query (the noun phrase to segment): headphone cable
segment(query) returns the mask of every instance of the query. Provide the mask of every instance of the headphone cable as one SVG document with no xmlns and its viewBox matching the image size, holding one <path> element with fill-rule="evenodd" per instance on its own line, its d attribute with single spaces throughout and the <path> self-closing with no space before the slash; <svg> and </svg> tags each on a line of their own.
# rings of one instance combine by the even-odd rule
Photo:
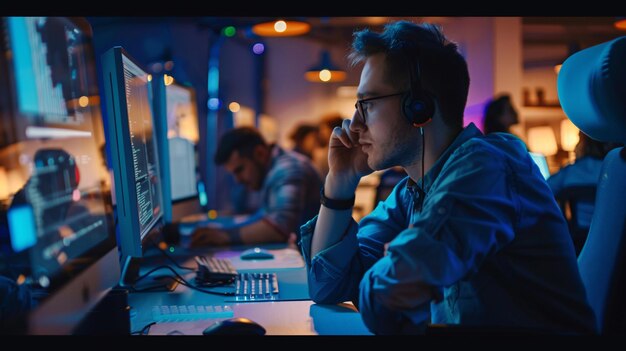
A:
<svg viewBox="0 0 626 351">
<path fill-rule="evenodd" d="M 425 163 L 425 136 L 423 127 L 420 127 L 420 132 L 422 139 L 422 144 L 421 171 L 421 185 L 418 185 L 419 192 L 420 196 L 420 203 L 419 210 L 421 213 L 423 205 L 425 196 L 424 185 L 425 180 L 424 177 L 425 169 L 424 171 Z"/>
</svg>

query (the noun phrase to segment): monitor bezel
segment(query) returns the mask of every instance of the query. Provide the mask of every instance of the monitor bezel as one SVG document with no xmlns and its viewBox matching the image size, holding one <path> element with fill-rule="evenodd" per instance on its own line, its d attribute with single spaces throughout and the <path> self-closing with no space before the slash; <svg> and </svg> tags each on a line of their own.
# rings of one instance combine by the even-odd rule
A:
<svg viewBox="0 0 626 351">
<path fill-rule="evenodd" d="M 115 212 L 119 231 L 118 246 L 124 261 L 126 257 L 142 258 L 145 251 L 145 242 L 162 231 L 164 224 L 163 210 L 142 238 L 137 210 L 138 202 L 135 190 L 131 188 L 135 183 L 132 167 L 132 151 L 130 137 L 130 129 L 128 121 L 128 114 L 123 66 L 123 55 L 148 75 L 147 70 L 121 46 L 115 46 L 106 51 L 102 56 L 102 71 L 105 78 L 107 121 L 109 131 L 108 135 L 109 139 L 116 196 Z M 153 133 L 157 133 L 154 113 L 152 113 L 153 123 Z M 157 155 L 156 159 L 159 163 L 159 149 L 157 144 Z M 155 135 L 155 143 L 158 140 Z"/>
</svg>

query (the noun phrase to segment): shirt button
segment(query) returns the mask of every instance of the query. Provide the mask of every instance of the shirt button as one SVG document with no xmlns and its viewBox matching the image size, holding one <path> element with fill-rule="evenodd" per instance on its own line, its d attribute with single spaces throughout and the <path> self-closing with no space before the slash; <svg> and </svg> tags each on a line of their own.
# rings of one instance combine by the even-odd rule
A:
<svg viewBox="0 0 626 351">
<path fill-rule="evenodd" d="M 446 209 L 444 208 L 439 208 L 437 212 L 439 213 L 437 214 L 444 215 L 446 213 Z"/>
</svg>

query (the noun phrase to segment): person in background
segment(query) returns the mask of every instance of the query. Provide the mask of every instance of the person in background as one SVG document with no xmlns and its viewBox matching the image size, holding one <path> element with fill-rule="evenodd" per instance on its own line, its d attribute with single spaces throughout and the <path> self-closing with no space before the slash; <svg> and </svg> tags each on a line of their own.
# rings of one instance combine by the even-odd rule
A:
<svg viewBox="0 0 626 351">
<path fill-rule="evenodd" d="M 313 158 L 313 154 L 315 150 L 319 145 L 318 138 L 318 127 L 311 125 L 301 124 L 296 127 L 296 129 L 291 133 L 290 138 L 294 144 L 293 151 L 297 152 L 311 159 Z"/>
<path fill-rule="evenodd" d="M 502 132 L 511 133 L 510 129 L 512 125 L 519 123 L 517 111 L 512 104 L 510 96 L 507 93 L 489 101 L 486 106 L 484 112 L 484 124 L 483 129 L 485 134 L 497 132 Z"/>
<path fill-rule="evenodd" d="M 429 323 L 540 329 L 544 331 L 571 333 L 597 333 L 594 312 L 589 306 L 566 223 L 543 177 L 534 171 L 533 162 L 523 143 L 508 133 L 484 134 L 472 123 L 463 128 L 463 116 L 469 89 L 469 75 L 466 60 L 435 25 L 398 21 L 386 25 L 383 33 L 375 33 L 366 29 L 355 33 L 350 58 L 354 64 L 363 63 L 354 115 L 333 131 L 329 144 L 329 170 L 321 196 L 322 205 L 318 215 L 301 228 L 301 247 L 307 270 L 310 296 L 317 303 L 334 304 L 351 300 L 357 305 L 366 326 L 376 334 L 423 333 Z M 361 177 L 393 166 L 401 166 L 408 174 L 382 203 L 358 223 L 351 218 L 355 190 Z"/>
<path fill-rule="evenodd" d="M 319 147 L 315 149 L 313 159 L 315 165 L 324 180 L 329 170 L 328 160 L 329 142 L 332 132 L 337 127 L 341 127 L 343 119 L 338 113 L 332 113 L 325 115 L 321 118 L 321 122 L 319 128 Z"/>
<path fill-rule="evenodd" d="M 579 131 L 579 140 L 575 148 L 575 162 L 567 165 L 562 168 L 557 172 L 549 177 L 547 181 L 554 194 L 558 194 L 561 190 L 574 185 L 596 185 L 599 180 L 603 159 L 610 150 L 621 145 L 614 143 L 606 143 L 595 140 L 591 138 L 581 131 Z"/>
<path fill-rule="evenodd" d="M 580 194 L 573 194 L 575 188 L 585 187 L 587 189 L 594 189 L 587 197 L 595 198 L 595 190 L 599 181 L 603 160 L 607 153 L 614 148 L 622 145 L 617 143 L 607 143 L 594 140 L 579 130 L 579 141 L 575 149 L 575 154 L 576 158 L 574 163 L 566 165 L 557 172 L 548 178 L 547 182 L 556 198 L 562 206 L 566 206 L 562 200 L 571 196 L 584 196 Z M 593 214 L 595 200 L 581 198 L 576 204 L 575 208 L 571 210 L 576 212 L 574 217 L 569 218 L 570 232 L 571 232 L 577 254 L 580 253 L 585 242 Z M 565 214 L 565 208 L 562 209 Z M 577 223 L 573 223 L 574 219 Z"/>
<path fill-rule="evenodd" d="M 235 177 L 236 181 L 252 191 L 260 191 L 262 216 L 259 220 L 228 230 L 209 228 L 199 228 L 194 231 L 192 238 L 192 246 L 210 245 L 253 244 L 267 242 L 288 242 L 293 233 L 297 240 L 300 226 L 317 213 L 319 206 L 321 180 L 311 161 L 304 156 L 294 152 L 285 150 L 275 144 L 267 144 L 257 129 L 249 127 L 241 127 L 227 131 L 220 139 L 214 160 L 217 165 L 224 166 L 227 171 Z"/>
</svg>

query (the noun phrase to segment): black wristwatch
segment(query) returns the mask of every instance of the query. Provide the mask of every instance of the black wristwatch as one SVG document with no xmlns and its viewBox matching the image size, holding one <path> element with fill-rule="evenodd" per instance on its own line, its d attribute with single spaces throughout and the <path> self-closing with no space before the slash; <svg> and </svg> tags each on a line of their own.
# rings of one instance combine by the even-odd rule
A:
<svg viewBox="0 0 626 351">
<path fill-rule="evenodd" d="M 342 200 L 327 198 L 324 193 L 324 186 L 322 186 L 320 192 L 320 201 L 322 205 L 330 209 L 337 210 L 346 210 L 351 209 L 354 205 L 355 201 L 355 197 L 348 199 L 340 199 Z"/>
</svg>

